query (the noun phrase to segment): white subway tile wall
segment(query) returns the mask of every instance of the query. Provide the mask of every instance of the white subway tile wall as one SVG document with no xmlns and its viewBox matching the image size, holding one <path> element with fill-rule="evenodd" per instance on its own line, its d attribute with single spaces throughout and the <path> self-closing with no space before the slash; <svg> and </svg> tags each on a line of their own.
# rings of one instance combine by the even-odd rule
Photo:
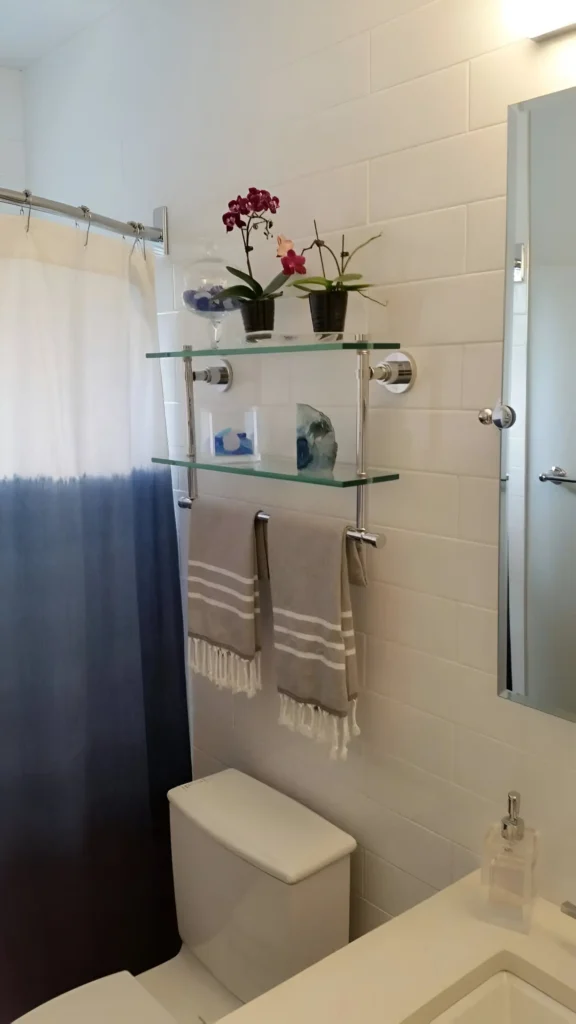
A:
<svg viewBox="0 0 576 1024">
<path fill-rule="evenodd" d="M 149 220 L 154 205 L 169 204 L 175 262 L 159 264 L 160 338 L 165 349 L 204 337 L 204 326 L 180 308 L 181 268 L 199 236 L 221 237 L 220 217 L 228 198 L 251 185 L 273 188 L 282 197 L 277 229 L 298 240 L 311 236 L 313 216 L 337 244 L 344 229 L 351 244 L 381 230 L 383 239 L 363 252 L 359 265 L 389 304 L 353 303 L 350 323 L 402 344 L 418 361 L 417 385 L 403 398 L 372 388 L 371 458 L 400 470 L 401 481 L 370 489 L 370 522 L 385 538 L 384 548 L 370 558 L 370 589 L 355 595 L 361 664 L 360 717 L 364 731 L 344 764 L 328 762 L 325 751 L 277 726 L 278 707 L 270 665 L 265 666 L 265 691 L 254 702 L 220 693 L 200 678 L 193 681 L 193 744 L 197 776 L 236 766 L 287 792 L 352 833 L 361 845 L 353 865 L 352 935 L 374 928 L 476 867 L 487 825 L 503 812 L 508 788 L 522 789 L 527 819 L 542 831 L 541 889 L 558 901 L 576 889 L 576 810 L 562 795 L 576 788 L 576 726 L 500 700 L 496 695 L 496 614 L 499 456 L 497 431 L 479 426 L 476 412 L 499 397 L 503 319 L 506 128 L 507 104 L 576 83 L 576 38 L 537 44 L 513 37 L 503 24 L 500 0 L 298 0 L 289 7 L 263 0 L 207 5 L 200 18 L 195 5 L 149 0 L 127 0 L 113 14 L 27 71 L 27 134 L 32 188 L 120 216 Z M 312 402 L 333 416 L 343 453 L 352 448 L 354 357 L 332 353 L 321 357 L 292 356 L 233 359 L 237 384 L 227 397 L 198 390 L 199 408 L 237 409 L 258 404 L 266 436 L 279 448 L 293 444 L 295 402 Z M 294 484 L 239 480 L 200 473 L 200 492 L 230 495 L 275 509 L 287 507 L 348 521 L 354 517 L 354 496 Z M 186 444 L 181 365 L 163 366 L 171 451 L 184 454 Z M 307 306 L 292 299 L 280 304 L 279 325 L 307 325 Z M 179 513 L 183 578 L 188 514 Z M 272 244 L 268 257 L 256 256 L 264 275 L 276 271 Z M 126 62 L 124 40 L 130 39 L 138 58 Z M 184 492 L 185 473 L 176 472 L 175 493 Z M 225 254 L 238 259 L 232 240 Z"/>
<path fill-rule="evenodd" d="M 24 135 L 23 94 L 23 75 L 19 70 L 0 68 L 0 183 L 5 188 L 20 191 L 27 187 L 25 175 Z M 9 212 L 11 208 L 4 206 L 2 212 Z"/>
</svg>

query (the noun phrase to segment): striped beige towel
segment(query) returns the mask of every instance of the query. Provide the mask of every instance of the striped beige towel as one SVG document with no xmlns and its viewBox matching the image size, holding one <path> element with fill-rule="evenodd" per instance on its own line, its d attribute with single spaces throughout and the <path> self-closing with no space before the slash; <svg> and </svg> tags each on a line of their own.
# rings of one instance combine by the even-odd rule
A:
<svg viewBox="0 0 576 1024">
<path fill-rule="evenodd" d="M 347 541 L 345 529 L 337 522 L 273 510 L 268 526 L 268 552 L 273 609 L 274 655 L 277 688 L 280 694 L 280 723 L 310 738 L 331 743 L 331 758 L 346 759 L 351 735 L 359 735 L 356 717 L 358 685 L 355 640 L 351 601 L 350 582 L 367 585 L 359 544 Z"/>
<path fill-rule="evenodd" d="M 220 687 L 252 697 L 261 689 L 259 622 L 260 611 L 255 532 L 255 510 L 246 504 L 229 500 L 203 498 L 193 501 L 190 522 L 188 576 L 188 615 L 189 663 L 192 670 L 206 677 Z"/>
</svg>

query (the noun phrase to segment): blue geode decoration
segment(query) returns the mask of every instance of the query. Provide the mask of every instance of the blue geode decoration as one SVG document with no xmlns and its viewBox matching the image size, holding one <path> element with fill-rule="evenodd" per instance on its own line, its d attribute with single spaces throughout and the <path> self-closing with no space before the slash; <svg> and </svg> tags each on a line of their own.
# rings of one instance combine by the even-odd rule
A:
<svg viewBox="0 0 576 1024">
<path fill-rule="evenodd" d="M 233 296 L 220 301 L 218 297 L 224 286 L 214 285 L 200 289 L 185 289 L 182 298 L 186 307 L 197 314 L 211 318 L 221 316 L 225 313 L 234 311 L 240 308 L 240 303 Z"/>
<path fill-rule="evenodd" d="M 309 405 L 298 403 L 297 408 L 297 429 L 296 433 L 297 463 L 298 470 L 333 470 L 336 461 L 338 449 L 333 424 L 327 415 Z"/>
<path fill-rule="evenodd" d="M 252 440 L 247 436 L 246 432 L 241 431 L 237 431 L 232 428 L 225 428 L 214 435 L 214 448 L 216 456 L 239 456 L 254 455 L 254 446 Z"/>
</svg>

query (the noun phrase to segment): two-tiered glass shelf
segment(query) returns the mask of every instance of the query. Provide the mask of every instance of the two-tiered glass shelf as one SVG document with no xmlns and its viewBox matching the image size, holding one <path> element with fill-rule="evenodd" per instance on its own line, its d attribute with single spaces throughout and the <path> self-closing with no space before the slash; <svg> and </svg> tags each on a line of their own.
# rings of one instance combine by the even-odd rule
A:
<svg viewBox="0 0 576 1024">
<path fill-rule="evenodd" d="M 414 369 L 411 359 L 399 351 L 399 344 L 371 340 L 369 336 L 331 333 L 287 335 L 274 332 L 245 335 L 236 345 L 197 349 L 189 347 L 174 351 L 148 353 L 146 358 L 155 359 L 177 358 L 184 361 L 188 412 L 189 457 L 185 459 L 153 458 L 152 462 L 188 468 L 190 499 L 197 497 L 196 470 L 206 470 L 248 477 L 266 478 L 340 488 L 357 488 L 357 520 L 355 532 L 371 544 L 377 539 L 366 531 L 364 485 L 399 480 L 399 474 L 388 469 L 366 467 L 366 442 L 369 381 L 376 380 L 399 394 L 408 389 L 413 381 Z M 335 351 L 349 351 L 357 353 L 357 405 L 356 464 L 348 464 L 337 461 L 334 470 L 298 470 L 295 455 L 293 459 L 263 454 L 260 461 L 238 465 L 231 462 L 223 464 L 221 458 L 197 457 L 194 418 L 194 381 L 203 380 L 212 384 L 232 381 L 232 370 L 226 360 L 231 357 Z M 211 371 L 193 372 L 193 360 L 198 358 L 225 361 L 225 369 L 213 367 Z M 372 351 L 389 351 L 389 361 L 373 367 L 369 364 Z"/>
</svg>

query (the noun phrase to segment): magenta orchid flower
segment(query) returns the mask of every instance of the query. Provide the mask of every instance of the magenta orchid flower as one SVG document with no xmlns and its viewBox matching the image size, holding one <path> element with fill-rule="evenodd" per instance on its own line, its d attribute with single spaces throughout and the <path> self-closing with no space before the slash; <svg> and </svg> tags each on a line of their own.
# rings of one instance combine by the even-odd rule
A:
<svg viewBox="0 0 576 1024">
<path fill-rule="evenodd" d="M 282 271 L 266 287 L 262 287 L 254 277 L 251 264 L 252 242 L 252 233 L 261 230 L 267 240 L 271 237 L 273 225 L 270 215 L 276 214 L 280 205 L 280 199 L 267 190 L 251 187 L 246 196 L 239 195 L 228 203 L 228 208 L 222 216 L 222 220 L 228 234 L 237 228 L 241 231 L 248 273 L 228 266 L 229 272 L 240 279 L 240 283 L 225 289 L 220 298 L 233 298 L 241 304 L 258 300 L 278 297 L 285 277 L 297 272 L 292 266 L 293 243 L 286 238 L 287 244 L 281 255 L 286 256 L 287 262 Z"/>
<path fill-rule="evenodd" d="M 304 256 L 297 253 L 294 249 L 290 249 L 281 259 L 284 274 L 287 276 L 291 276 L 295 274 L 305 274 L 306 270 L 306 261 Z"/>
</svg>

